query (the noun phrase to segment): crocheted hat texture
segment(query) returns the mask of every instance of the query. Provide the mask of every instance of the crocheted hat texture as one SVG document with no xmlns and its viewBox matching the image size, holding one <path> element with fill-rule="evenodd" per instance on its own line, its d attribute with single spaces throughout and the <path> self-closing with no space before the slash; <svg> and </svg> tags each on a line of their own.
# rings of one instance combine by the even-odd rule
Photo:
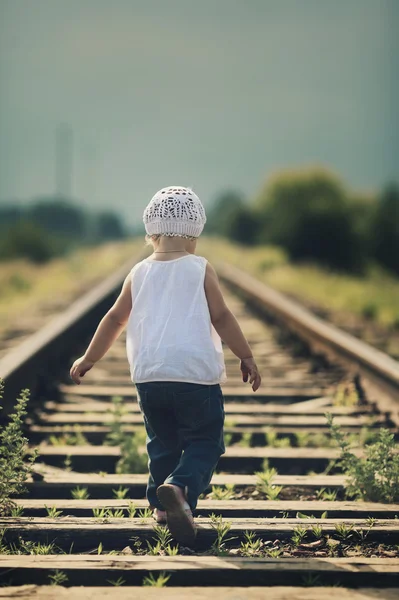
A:
<svg viewBox="0 0 399 600">
<path fill-rule="evenodd" d="M 147 234 L 150 235 L 159 234 L 168 236 L 199 237 L 206 222 L 206 217 L 204 208 L 198 196 L 189 188 L 175 186 L 171 186 L 159 190 L 153 197 L 144 211 L 143 220 Z"/>
</svg>

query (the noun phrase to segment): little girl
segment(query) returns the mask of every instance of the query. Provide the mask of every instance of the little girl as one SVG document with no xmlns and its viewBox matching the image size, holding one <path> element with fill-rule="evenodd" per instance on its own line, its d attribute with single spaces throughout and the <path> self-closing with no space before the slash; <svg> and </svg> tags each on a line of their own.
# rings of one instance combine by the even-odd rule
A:
<svg viewBox="0 0 399 600">
<path fill-rule="evenodd" d="M 104 356 L 127 324 L 127 352 L 132 378 L 138 392 L 138 400 L 146 428 L 149 463 L 148 499 L 158 523 L 167 523 L 171 533 L 178 541 L 190 546 L 194 541 L 196 532 L 192 514 L 200 494 L 208 487 L 217 462 L 225 450 L 223 439 L 224 402 L 220 384 L 226 378 L 221 339 L 241 361 L 240 366 L 244 383 L 249 380 L 254 392 L 260 387 L 261 379 L 250 348 L 235 318 L 225 304 L 215 271 L 205 258 L 194 255 L 196 242 L 206 222 L 204 207 L 195 193 L 189 188 L 170 186 L 157 192 L 144 211 L 144 222 L 148 239 L 155 249 L 152 255 L 135 265 L 126 279 L 119 297 L 100 323 L 85 354 L 74 362 L 70 373 L 74 382 L 80 385 L 82 377 Z"/>
</svg>

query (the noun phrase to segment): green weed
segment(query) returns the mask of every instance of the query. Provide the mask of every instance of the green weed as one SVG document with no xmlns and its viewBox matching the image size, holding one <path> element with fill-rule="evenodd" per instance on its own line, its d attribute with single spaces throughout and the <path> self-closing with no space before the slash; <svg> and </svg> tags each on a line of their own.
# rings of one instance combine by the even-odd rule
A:
<svg viewBox="0 0 399 600">
<path fill-rule="evenodd" d="M 122 486 L 119 486 L 119 488 L 115 490 L 115 489 L 112 490 L 113 494 L 116 499 L 125 499 L 126 496 L 129 491 L 129 488 L 122 488 Z"/>
<path fill-rule="evenodd" d="M 224 522 L 221 515 L 216 515 L 212 513 L 210 516 L 211 526 L 216 533 L 216 539 L 213 543 L 211 547 L 212 552 L 218 556 L 223 556 L 227 554 L 227 552 L 225 548 L 225 544 L 229 541 L 231 541 L 236 538 L 226 538 L 231 528 L 231 522 Z"/>
<path fill-rule="evenodd" d="M 291 537 L 292 542 L 297 546 L 303 541 L 307 534 L 307 529 L 301 525 L 299 525 L 295 527 L 293 531 L 293 535 Z"/>
<path fill-rule="evenodd" d="M 47 507 L 47 505 L 45 505 L 45 508 L 47 512 L 47 516 L 51 518 L 56 518 L 61 516 L 62 515 L 62 511 L 57 509 L 56 507 Z"/>
<path fill-rule="evenodd" d="M 124 585 L 127 582 L 121 577 L 120 576 L 117 580 L 113 580 L 111 579 L 106 581 L 111 585 L 117 587 Z"/>
<path fill-rule="evenodd" d="M 116 465 L 116 473 L 120 474 L 127 473 L 146 473 L 148 469 L 147 464 L 148 460 L 147 455 L 141 448 L 145 443 L 145 432 L 136 432 L 134 436 L 123 431 L 122 417 L 126 414 L 126 409 L 123 404 L 123 399 L 120 397 L 113 397 L 112 402 L 113 406 L 109 411 L 113 418 L 113 420 L 110 425 L 111 430 L 107 435 L 105 439 L 105 444 L 116 446 L 120 446 L 121 456 Z"/>
<path fill-rule="evenodd" d="M 141 522 L 145 522 L 148 519 L 152 518 L 152 511 L 150 508 L 146 508 L 138 511 L 138 516 L 141 520 Z"/>
<path fill-rule="evenodd" d="M 130 501 L 127 508 L 128 514 L 128 518 L 134 518 L 136 514 L 137 509 L 134 503 Z"/>
<path fill-rule="evenodd" d="M 272 468 L 266 468 L 261 472 L 256 472 L 255 474 L 257 478 L 256 488 L 258 492 L 265 495 L 268 500 L 276 500 L 280 494 L 283 488 L 272 483 L 273 480 L 277 474 L 276 469 Z M 267 462 L 264 462 L 264 468 L 267 464 Z"/>
<path fill-rule="evenodd" d="M 326 414 L 327 420 L 331 430 L 331 434 L 341 451 L 339 463 L 348 480 L 346 494 L 350 497 L 376 502 L 394 503 L 399 501 L 399 458 L 398 447 L 394 440 L 394 435 L 387 429 L 380 428 L 376 442 L 364 446 L 364 457 L 359 457 L 352 453 L 350 444 L 338 425 L 334 425 L 332 414 Z"/>
<path fill-rule="evenodd" d="M 68 580 L 68 576 L 63 572 L 57 569 L 55 570 L 54 571 L 52 575 L 51 573 L 48 577 L 50 581 L 50 585 L 62 585 L 62 584 L 67 582 Z"/>
<path fill-rule="evenodd" d="M 166 572 L 162 572 L 158 575 L 157 579 L 151 572 L 149 576 L 144 577 L 142 585 L 144 586 L 155 587 L 165 587 L 171 576 L 172 575 L 166 575 Z"/>
<path fill-rule="evenodd" d="M 235 488 L 234 484 L 227 484 L 223 486 L 212 486 L 212 491 L 210 495 L 211 498 L 217 500 L 229 500 L 234 498 L 235 492 Z"/>
<path fill-rule="evenodd" d="M 84 487 L 80 488 L 78 485 L 77 487 L 71 490 L 71 494 L 74 499 L 87 499 L 91 496 L 88 492 L 88 488 Z"/>
<path fill-rule="evenodd" d="M 318 500 L 327 501 L 335 501 L 337 497 L 339 491 L 323 488 L 318 489 L 320 490 L 316 490 L 316 496 Z"/>
<path fill-rule="evenodd" d="M 355 384 L 352 382 L 346 382 L 338 385 L 335 393 L 333 399 L 333 406 L 343 406 L 350 407 L 357 406 L 360 400 Z"/>
<path fill-rule="evenodd" d="M 244 541 L 241 542 L 240 549 L 242 556 L 254 556 L 258 555 L 262 548 L 263 544 L 262 539 L 256 538 L 256 534 L 252 531 L 246 531 L 244 534 Z"/>
<path fill-rule="evenodd" d="M 13 413 L 11 414 L 7 423 L 0 431 L 0 515 L 5 516 L 9 515 L 12 509 L 16 507 L 16 503 L 12 500 L 12 496 L 18 495 L 26 491 L 25 483 L 32 472 L 33 466 L 38 454 L 37 448 L 28 455 L 28 440 L 23 434 L 23 422 L 27 412 L 26 408 L 29 400 L 29 390 L 21 390 L 21 395 L 17 398 Z M 0 378 L 0 401 L 3 399 L 4 382 Z"/>
<path fill-rule="evenodd" d="M 346 541 L 353 536 L 353 532 L 354 526 L 353 524 L 347 525 L 344 523 L 337 523 L 339 524 L 335 524 L 335 530 L 337 537 L 339 537 L 342 541 Z"/>
<path fill-rule="evenodd" d="M 107 517 L 107 509 L 103 507 L 101 508 L 93 508 L 92 511 L 93 517 L 99 519 L 103 519 Z"/>
<path fill-rule="evenodd" d="M 148 552 L 149 555 L 163 555 L 174 556 L 178 554 L 178 546 L 171 546 L 172 537 L 167 527 L 158 525 L 153 528 L 155 535 L 153 539 L 154 545 L 147 540 Z"/>
<path fill-rule="evenodd" d="M 17 518 L 22 516 L 24 511 L 24 507 L 22 506 L 14 505 L 16 506 L 11 507 L 10 514 L 11 517 L 17 517 Z"/>
<path fill-rule="evenodd" d="M 240 440 L 237 445 L 241 447 L 244 447 L 248 448 L 251 446 L 252 434 L 253 433 L 247 432 L 245 433 L 243 433 Z"/>
</svg>

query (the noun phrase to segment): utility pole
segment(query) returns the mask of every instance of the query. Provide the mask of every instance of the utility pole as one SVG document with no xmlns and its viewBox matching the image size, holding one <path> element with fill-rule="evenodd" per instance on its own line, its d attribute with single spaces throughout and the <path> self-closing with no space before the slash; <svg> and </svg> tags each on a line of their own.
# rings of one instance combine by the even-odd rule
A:
<svg viewBox="0 0 399 600">
<path fill-rule="evenodd" d="M 73 133 L 72 128 L 69 124 L 63 123 L 57 126 L 55 140 L 55 183 L 56 193 L 58 197 L 71 198 L 72 194 L 73 156 Z"/>
</svg>

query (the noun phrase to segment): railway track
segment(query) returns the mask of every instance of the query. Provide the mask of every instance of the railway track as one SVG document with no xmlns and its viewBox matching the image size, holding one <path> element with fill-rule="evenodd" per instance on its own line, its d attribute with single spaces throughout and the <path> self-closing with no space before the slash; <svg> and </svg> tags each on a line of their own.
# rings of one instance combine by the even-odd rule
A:
<svg viewBox="0 0 399 600">
<path fill-rule="evenodd" d="M 338 453 L 330 438 L 325 413 L 330 412 L 341 429 L 356 442 L 371 440 L 382 426 L 398 433 L 399 369 L 395 361 L 318 320 L 226 264 L 218 269 L 231 305 L 252 347 L 264 379 L 261 390 L 254 395 L 239 379 L 235 356 L 225 350 L 228 384 L 224 387 L 227 448 L 207 493 L 198 503 L 198 541 L 194 550 L 177 546 L 162 529 L 155 528 L 145 500 L 146 479 L 141 416 L 137 406 L 135 389 L 129 378 L 122 337 L 79 387 L 71 385 L 66 374 L 72 357 L 78 353 L 113 298 L 129 264 L 0 361 L 0 375 L 6 378 L 5 412 L 11 412 L 16 391 L 28 385 L 34 391 L 26 427 L 31 446 L 39 448 L 39 458 L 25 497 L 15 499 L 22 515 L 0 518 L 4 546 L 14 551 L 0 556 L 0 597 L 55 597 L 51 583 L 60 583 L 56 596 L 130 598 L 132 593 L 143 599 L 162 593 L 151 586 L 131 588 L 166 579 L 165 598 L 207 598 L 334 599 L 397 598 L 399 594 L 399 505 L 373 502 L 357 502 L 346 498 L 347 480 L 336 464 Z M 346 402 L 345 390 L 355 379 L 358 402 Z M 287 329 L 306 342 L 306 346 L 286 333 Z"/>
</svg>

